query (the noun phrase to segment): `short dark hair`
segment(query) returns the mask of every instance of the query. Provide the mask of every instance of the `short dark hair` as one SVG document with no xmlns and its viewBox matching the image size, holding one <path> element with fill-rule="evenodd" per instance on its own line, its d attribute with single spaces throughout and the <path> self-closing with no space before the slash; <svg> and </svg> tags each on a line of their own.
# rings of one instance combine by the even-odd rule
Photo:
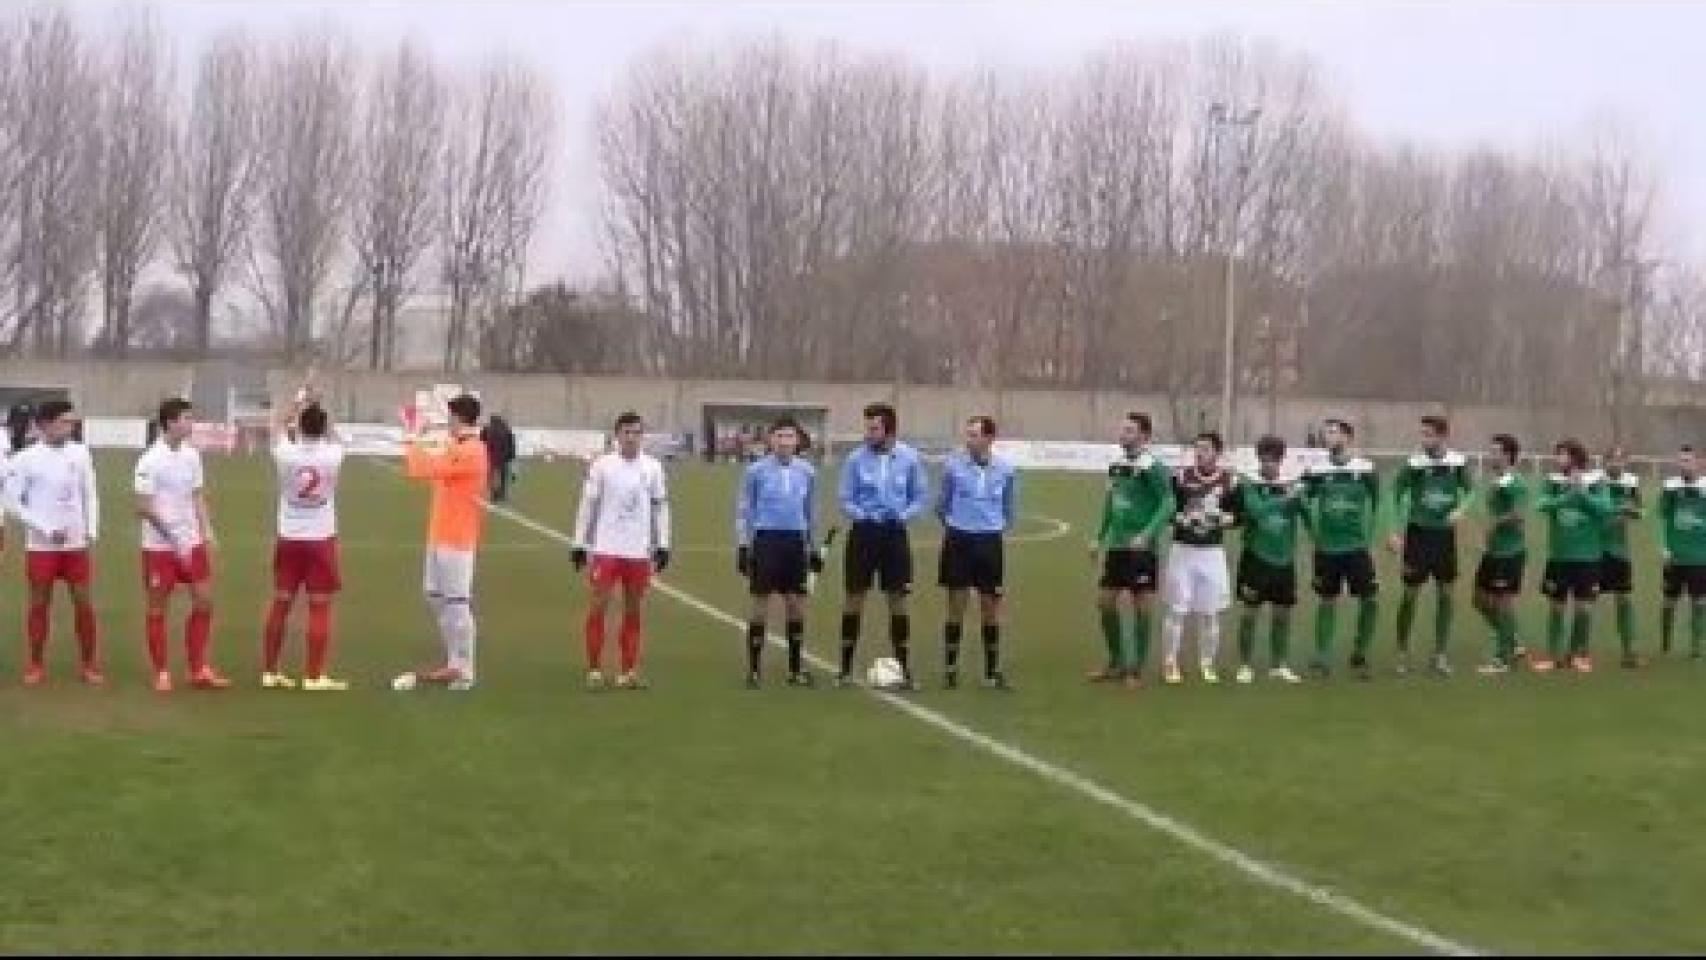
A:
<svg viewBox="0 0 1706 960">
<path fill-rule="evenodd" d="M 1343 432 L 1348 436 L 1354 438 L 1356 434 L 1354 427 L 1346 420 L 1338 418 L 1327 418 L 1324 422 L 1324 428 L 1336 428 Z"/>
<path fill-rule="evenodd" d="M 1283 458 L 1286 452 L 1286 442 L 1279 436 L 1267 435 L 1259 438 L 1255 446 L 1256 454 L 1259 459 Z"/>
<path fill-rule="evenodd" d="M 776 418 L 771 424 L 768 431 L 773 434 L 779 430 L 789 429 L 803 435 L 803 431 L 797 419 L 792 416 L 784 415 Z"/>
<path fill-rule="evenodd" d="M 1695 447 L 1691 444 L 1682 444 L 1679 448 L 1678 453 L 1689 453 L 1691 454 L 1695 452 Z"/>
<path fill-rule="evenodd" d="M 890 404 L 878 402 L 867 405 L 863 411 L 863 416 L 866 420 L 875 419 L 880 420 L 886 433 L 891 436 L 895 435 L 898 429 L 898 415 L 894 407 Z"/>
<path fill-rule="evenodd" d="M 463 393 L 450 400 L 447 405 L 447 409 L 455 419 L 468 426 L 472 426 L 477 423 L 480 417 L 482 408 L 479 399 L 471 394 Z"/>
<path fill-rule="evenodd" d="M 304 436 L 314 438 L 322 438 L 328 433 L 329 417 L 325 409 L 317 403 L 310 403 L 302 407 L 298 414 L 298 430 Z"/>
<path fill-rule="evenodd" d="M 1446 417 L 1437 415 L 1428 415 L 1420 418 L 1420 424 L 1443 436 L 1450 434 L 1449 422 Z"/>
<path fill-rule="evenodd" d="M 1193 442 L 1208 442 L 1215 452 L 1220 454 L 1224 449 L 1224 442 L 1220 434 L 1214 431 L 1202 431 L 1196 435 Z"/>
<path fill-rule="evenodd" d="M 193 405 L 187 398 L 175 397 L 163 401 L 158 408 L 156 422 L 162 430 L 194 409 Z"/>
<path fill-rule="evenodd" d="M 1141 433 L 1148 436 L 1153 434 L 1153 422 L 1149 414 L 1137 411 L 1127 412 L 1126 420 L 1136 425 Z"/>
<path fill-rule="evenodd" d="M 1580 440 L 1573 438 L 1567 438 L 1559 442 L 1556 446 L 1556 452 L 1565 458 L 1575 467 L 1584 468 L 1590 463 L 1590 456 L 1586 446 Z"/>
<path fill-rule="evenodd" d="M 42 402 L 35 411 L 35 419 L 38 424 L 44 424 L 49 423 L 74 410 L 74 406 L 70 401 L 61 399 L 53 399 Z"/>
<path fill-rule="evenodd" d="M 992 417 L 985 415 L 975 415 L 968 418 L 967 425 L 976 425 L 981 436 L 988 437 L 994 437 L 997 433 L 997 423 Z"/>
<path fill-rule="evenodd" d="M 1512 435 L 1505 433 L 1500 433 L 1492 436 L 1491 441 L 1511 462 L 1516 462 L 1520 454 L 1520 445 L 1518 440 Z"/>
<path fill-rule="evenodd" d="M 643 426 L 643 418 L 637 412 L 629 410 L 624 412 L 617 417 L 614 422 L 614 430 L 618 432 L 624 428 L 631 425 L 636 426 Z"/>
</svg>

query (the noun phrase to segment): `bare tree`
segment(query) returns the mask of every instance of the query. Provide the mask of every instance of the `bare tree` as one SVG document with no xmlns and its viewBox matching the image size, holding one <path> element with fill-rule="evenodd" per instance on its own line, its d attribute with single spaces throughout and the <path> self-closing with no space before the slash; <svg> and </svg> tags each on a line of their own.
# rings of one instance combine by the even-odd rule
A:
<svg viewBox="0 0 1706 960">
<path fill-rule="evenodd" d="M 316 304 L 338 251 L 354 171 L 350 91 L 354 74 L 354 55 L 344 38 L 326 33 L 305 33 L 292 38 L 277 52 L 267 74 L 261 125 L 260 198 L 262 214 L 261 231 L 266 285 L 271 287 L 277 312 L 274 331 L 290 363 L 304 355 L 314 334 Z"/>
<path fill-rule="evenodd" d="M 211 342 L 213 303 L 245 248 L 249 236 L 257 160 L 258 108 L 254 52 L 242 35 L 227 34 L 216 39 L 200 56 L 188 117 L 176 133 L 172 161 L 171 205 L 168 234 L 179 271 L 188 279 L 194 303 L 194 348 L 204 354 Z"/>
<path fill-rule="evenodd" d="M 395 348 L 397 314 L 414 287 L 415 267 L 431 245 L 437 220 L 437 177 L 444 132 L 446 86 L 431 61 L 415 45 L 404 43 L 376 69 L 366 98 L 357 146 L 357 195 L 351 206 L 351 235 L 361 277 L 359 284 L 371 302 L 367 364 L 372 369 L 389 369 Z"/>
<path fill-rule="evenodd" d="M 483 71 L 472 89 L 463 89 L 456 99 L 441 165 L 441 274 L 449 293 L 450 307 L 444 355 L 445 370 L 460 370 L 475 339 L 489 343 L 492 334 L 484 326 L 476 327 L 476 310 L 485 306 L 488 319 L 497 317 L 495 308 L 513 300 L 521 292 L 527 257 L 542 209 L 553 122 L 553 107 L 547 84 L 536 72 L 514 61 L 498 60 Z M 505 353 L 501 342 L 492 349 Z"/>
<path fill-rule="evenodd" d="M 94 251 L 95 119 L 96 87 L 88 46 L 68 12 L 54 8 L 39 8 L 25 15 L 12 82 L 17 85 L 12 138 L 21 150 L 16 175 L 18 226 L 15 285 L 17 315 L 5 346 L 16 352 L 28 337 L 37 352 L 64 357 L 82 341 L 84 300 Z"/>
<path fill-rule="evenodd" d="M 98 130 L 100 157 L 97 226 L 99 233 L 98 264 L 101 276 L 103 313 L 99 344 L 114 356 L 125 357 L 130 345 L 130 317 L 132 298 L 140 271 L 153 255 L 162 206 L 161 190 L 170 135 L 169 106 L 170 65 L 155 21 L 140 15 L 126 24 L 108 61 L 102 83 Z"/>
</svg>

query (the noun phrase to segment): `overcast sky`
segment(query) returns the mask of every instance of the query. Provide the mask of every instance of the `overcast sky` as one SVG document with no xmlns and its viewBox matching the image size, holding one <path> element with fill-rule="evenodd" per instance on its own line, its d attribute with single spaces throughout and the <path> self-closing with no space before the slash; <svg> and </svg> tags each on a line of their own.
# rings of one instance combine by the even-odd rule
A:
<svg viewBox="0 0 1706 960">
<path fill-rule="evenodd" d="M 806 39 L 837 38 L 866 49 L 904 52 L 944 72 L 985 64 L 1067 65 L 1112 39 L 1187 39 L 1222 30 L 1277 40 L 1317 56 L 1363 130 L 1447 147 L 1486 142 L 1517 147 L 1570 138 L 1598 116 L 1626 117 L 1660 163 L 1668 184 L 1673 238 L 1696 257 L 1706 254 L 1706 30 L 1706 2 L 1683 0 L 1545 0 L 1378 2 L 1374 0 L 1226 2 L 1211 0 L 1055 0 L 802 2 L 521 2 L 350 0 L 341 3 L 240 0 L 176 0 L 151 4 L 184 57 L 214 32 L 237 25 L 263 37 L 322 20 L 343 24 L 367 47 L 378 47 L 410 35 L 432 46 L 449 62 L 475 65 L 493 50 L 512 50 L 553 75 L 567 111 L 561 183 L 536 259 L 540 274 L 587 267 L 593 243 L 588 214 L 595 188 L 588 126 L 592 106 L 613 84 L 630 58 L 663 41 L 715 42 L 774 31 Z M 95 18 L 121 5 L 102 0 L 73 3 Z"/>
</svg>

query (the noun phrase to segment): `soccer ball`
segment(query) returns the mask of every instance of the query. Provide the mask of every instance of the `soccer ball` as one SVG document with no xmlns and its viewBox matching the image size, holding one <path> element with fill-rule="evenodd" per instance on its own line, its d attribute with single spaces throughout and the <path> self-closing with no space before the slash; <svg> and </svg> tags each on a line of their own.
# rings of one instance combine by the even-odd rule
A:
<svg viewBox="0 0 1706 960">
<path fill-rule="evenodd" d="M 417 688 L 418 680 L 417 675 L 413 672 L 405 672 L 395 677 L 391 682 L 391 686 L 394 691 L 411 691 Z"/>
<path fill-rule="evenodd" d="M 899 662 L 894 658 L 883 657 L 874 661 L 868 669 L 866 677 L 868 685 L 874 689 L 885 690 L 897 688 L 905 681 L 905 673 Z"/>
</svg>

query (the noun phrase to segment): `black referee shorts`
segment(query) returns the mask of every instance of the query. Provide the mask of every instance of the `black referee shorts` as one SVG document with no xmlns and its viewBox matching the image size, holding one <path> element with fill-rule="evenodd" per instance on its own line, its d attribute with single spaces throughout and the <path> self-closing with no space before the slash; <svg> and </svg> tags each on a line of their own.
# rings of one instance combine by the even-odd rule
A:
<svg viewBox="0 0 1706 960">
<path fill-rule="evenodd" d="M 749 585 L 752 596 L 806 595 L 809 571 L 807 543 L 804 534 L 791 531 L 759 530 L 754 535 L 750 553 Z"/>
<path fill-rule="evenodd" d="M 987 597 L 1001 597 L 1004 587 L 1004 550 L 1003 535 L 998 532 L 967 532 L 948 528 L 945 534 L 939 558 L 938 584 L 949 591 L 974 590 Z"/>
<path fill-rule="evenodd" d="M 910 592 L 913 576 L 913 561 L 908 534 L 905 525 L 859 522 L 851 526 L 844 560 L 845 588 L 849 594 L 866 594 L 875 583 L 885 594 L 904 594 Z"/>
</svg>

